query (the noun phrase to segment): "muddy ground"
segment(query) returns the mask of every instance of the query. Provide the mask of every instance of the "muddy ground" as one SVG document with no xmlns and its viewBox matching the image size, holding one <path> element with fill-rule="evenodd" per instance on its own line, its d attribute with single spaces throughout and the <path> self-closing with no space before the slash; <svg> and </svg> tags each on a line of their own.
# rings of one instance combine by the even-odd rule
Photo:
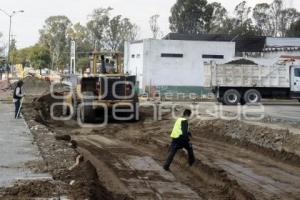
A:
<svg viewBox="0 0 300 200">
<path fill-rule="evenodd" d="M 239 199 L 260 199 L 264 200 L 283 199 L 300 199 L 300 169 L 299 146 L 300 139 L 285 129 L 273 129 L 237 121 L 211 120 L 195 119 L 191 121 L 192 142 L 197 160 L 193 167 L 187 166 L 186 155 L 185 151 L 180 151 L 171 167 L 171 172 L 164 172 L 161 168 L 167 154 L 170 141 L 169 134 L 174 122 L 168 109 L 164 110 L 163 118 L 159 121 L 154 121 L 151 109 L 142 108 L 141 113 L 141 120 L 137 122 L 128 122 L 124 123 L 112 122 L 102 128 L 80 128 L 75 121 L 52 121 L 49 114 L 49 105 L 55 101 L 47 95 L 32 102 L 27 102 L 23 110 L 24 115 L 44 159 L 45 163 L 31 164 L 33 170 L 43 170 L 51 173 L 54 180 L 49 182 L 19 183 L 14 187 L 0 190 L 3 198 L 12 199 L 30 199 L 34 197 L 67 197 L 71 199 L 211 199 L 216 200 Z M 81 163 L 73 169 L 69 169 L 76 161 L 77 156 L 82 155 Z M 58 109 L 55 114 L 60 115 L 62 110 Z"/>
</svg>

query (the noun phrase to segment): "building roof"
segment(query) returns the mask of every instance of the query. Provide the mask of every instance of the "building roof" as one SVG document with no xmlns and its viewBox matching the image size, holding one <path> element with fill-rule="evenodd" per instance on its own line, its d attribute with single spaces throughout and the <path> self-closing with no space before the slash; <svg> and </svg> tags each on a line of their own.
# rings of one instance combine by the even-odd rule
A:
<svg viewBox="0 0 300 200">
<path fill-rule="evenodd" d="M 266 41 L 266 37 L 262 36 L 238 36 L 222 34 L 200 34 L 196 35 L 186 34 L 174 33 L 170 33 L 163 38 L 165 40 L 181 40 L 202 41 L 227 41 L 236 42 L 236 52 L 262 52 L 265 46 Z"/>
<path fill-rule="evenodd" d="M 296 38 L 292 37 L 288 38 L 270 37 L 267 37 L 266 42 L 266 47 L 269 48 L 276 48 L 293 47 L 300 47 L 300 38 Z"/>
</svg>

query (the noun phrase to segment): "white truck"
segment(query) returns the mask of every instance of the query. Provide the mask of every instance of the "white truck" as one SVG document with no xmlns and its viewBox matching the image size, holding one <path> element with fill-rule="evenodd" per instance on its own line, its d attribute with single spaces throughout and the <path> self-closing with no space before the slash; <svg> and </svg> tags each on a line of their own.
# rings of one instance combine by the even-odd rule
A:
<svg viewBox="0 0 300 200">
<path fill-rule="evenodd" d="M 267 66 L 254 64 L 220 64 L 210 63 L 209 65 L 205 65 L 204 70 L 205 81 L 204 82 L 205 87 L 210 87 L 216 96 L 218 101 L 226 105 L 249 104 L 261 102 L 261 98 L 284 99 L 296 99 L 300 100 L 300 65 L 295 64 L 294 60 L 283 60 L 271 66 Z"/>
</svg>

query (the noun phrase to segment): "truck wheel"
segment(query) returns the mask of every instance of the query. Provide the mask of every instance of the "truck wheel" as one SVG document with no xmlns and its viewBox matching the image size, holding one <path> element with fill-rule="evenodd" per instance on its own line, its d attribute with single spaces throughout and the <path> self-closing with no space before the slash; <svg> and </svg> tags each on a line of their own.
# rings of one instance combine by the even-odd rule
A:
<svg viewBox="0 0 300 200">
<path fill-rule="evenodd" d="M 244 95 L 244 100 L 246 104 L 253 104 L 261 102 L 262 97 L 261 96 L 260 92 L 255 89 L 251 89 L 247 91 L 246 92 Z"/>
<path fill-rule="evenodd" d="M 233 89 L 230 89 L 226 91 L 223 96 L 223 101 L 225 105 L 237 105 L 239 103 L 241 99 L 241 95 L 240 94 L 237 90 Z"/>
</svg>

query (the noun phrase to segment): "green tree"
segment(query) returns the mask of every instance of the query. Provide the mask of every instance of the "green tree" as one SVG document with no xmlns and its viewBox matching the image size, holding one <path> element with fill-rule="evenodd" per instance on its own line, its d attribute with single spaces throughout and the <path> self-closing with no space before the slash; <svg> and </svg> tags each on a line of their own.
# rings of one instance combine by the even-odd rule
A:
<svg viewBox="0 0 300 200">
<path fill-rule="evenodd" d="M 15 59 L 15 63 L 18 64 L 22 64 L 25 68 L 25 66 L 29 67 L 30 65 L 30 56 L 31 48 L 33 47 L 26 47 L 28 48 L 24 48 L 17 50 Z"/>
<path fill-rule="evenodd" d="M 4 54 L 5 46 L 1 41 L 1 39 L 3 36 L 3 35 L 0 31 L 0 56 L 2 56 Z"/>
<path fill-rule="evenodd" d="M 99 50 L 105 46 L 103 39 L 104 39 L 104 34 L 106 29 L 109 24 L 110 17 L 110 13 L 112 9 L 113 8 L 110 7 L 106 8 L 101 8 L 95 9 L 90 17 L 91 17 L 91 20 L 87 23 L 87 27 L 89 34 L 89 38 L 94 47 L 94 49 L 98 49 Z"/>
<path fill-rule="evenodd" d="M 35 68 L 35 69 L 44 68 L 49 68 L 51 62 L 51 58 L 49 49 L 42 45 L 38 44 L 36 44 L 36 45 L 32 47 L 29 55 L 30 57 L 29 56 L 31 66 Z"/>
<path fill-rule="evenodd" d="M 256 26 L 257 29 L 259 34 L 265 36 L 272 35 L 272 32 L 270 35 L 270 29 L 271 31 L 272 27 L 270 20 L 270 5 L 266 3 L 262 3 L 256 5 L 253 10 L 253 19 L 255 20 Z"/>
<path fill-rule="evenodd" d="M 213 7 L 209 4 L 207 4 L 207 0 L 178 0 L 175 4 L 171 9 L 171 15 L 169 19 L 170 25 L 171 32 L 195 34 L 204 33 L 209 32 L 210 22 L 212 18 L 213 10 L 214 12 Z"/>
<path fill-rule="evenodd" d="M 238 4 L 235 8 L 234 12 L 235 16 L 230 20 L 226 23 L 230 23 L 230 27 L 232 27 L 232 29 L 228 29 L 228 32 L 233 35 L 257 35 L 257 32 L 255 26 L 253 26 L 253 24 L 252 20 L 250 16 L 251 11 L 251 7 L 248 7 L 246 1 L 242 1 L 242 2 Z"/>
<path fill-rule="evenodd" d="M 291 26 L 289 30 L 287 31 L 287 35 L 291 37 L 300 37 L 300 19 L 297 20 L 299 21 L 294 22 Z"/>
<path fill-rule="evenodd" d="M 65 16 L 52 16 L 48 18 L 47 18 L 43 27 L 40 31 L 40 43 L 50 50 L 51 56 L 52 69 L 54 66 L 59 68 L 62 69 L 65 67 L 68 62 L 69 50 L 69 43 L 67 38 L 68 30 L 70 29 L 71 25 L 71 21 Z"/>
<path fill-rule="evenodd" d="M 270 21 L 272 25 L 272 29 L 270 31 L 272 32 L 272 36 L 279 36 L 279 31 L 280 19 L 281 13 L 283 9 L 283 4 L 282 0 L 274 0 L 270 5 Z"/>
<path fill-rule="evenodd" d="M 87 27 L 89 39 L 91 44 L 93 44 L 93 48 L 97 50 L 105 49 L 115 51 L 123 51 L 124 43 L 126 41 L 131 41 L 135 39 L 137 35 L 137 26 L 131 22 L 128 18 L 124 18 L 120 15 L 115 16 L 111 18 L 111 14 L 112 8 L 99 8 L 94 10 L 91 16 L 92 19 L 87 23 Z"/>
<path fill-rule="evenodd" d="M 106 30 L 105 29 L 105 34 L 106 48 L 113 51 L 122 51 L 123 53 L 124 43 L 126 41 L 132 41 L 136 39 L 136 25 L 130 22 L 129 18 L 124 18 L 123 19 L 121 15 L 118 15 L 109 20 L 109 24 Z"/>
<path fill-rule="evenodd" d="M 298 13 L 296 9 L 292 8 L 288 8 L 281 11 L 280 19 L 279 30 L 279 34 L 281 37 L 285 37 L 292 24 L 296 22 L 299 18 L 300 17 L 300 13 Z"/>
<path fill-rule="evenodd" d="M 87 28 L 79 23 L 75 23 L 68 31 L 68 37 L 69 41 L 74 40 L 76 43 L 76 51 L 80 53 L 88 52 L 92 50 L 93 48 L 93 46 L 89 39 L 88 30 Z"/>
<path fill-rule="evenodd" d="M 227 24 L 228 26 L 229 19 L 227 10 L 223 7 L 221 3 L 214 2 L 209 5 L 212 6 L 213 12 L 211 20 L 209 26 L 209 31 L 212 33 L 226 33 L 228 30 L 226 26 Z"/>
<path fill-rule="evenodd" d="M 294 8 L 290 8 L 284 9 L 282 0 L 275 0 L 270 4 L 264 3 L 258 4 L 254 7 L 253 12 L 253 19 L 254 17 L 256 27 L 260 35 L 268 36 L 272 36 L 276 37 L 279 36 L 283 37 L 287 35 L 287 33 L 290 28 L 292 24 L 298 20 L 300 16 L 299 12 L 295 9 Z"/>
<path fill-rule="evenodd" d="M 160 28 L 158 24 L 158 20 L 160 16 L 161 15 L 156 15 L 158 14 L 151 16 L 149 21 L 150 29 L 152 33 L 152 37 L 153 39 L 157 39 L 158 37 L 159 31 L 160 33 Z"/>
<path fill-rule="evenodd" d="M 9 59 L 12 64 L 16 64 L 15 61 L 17 49 L 16 43 L 18 42 L 13 38 L 10 43 L 10 53 L 9 58 L 11 59 Z"/>
<path fill-rule="evenodd" d="M 49 68 L 50 66 L 51 61 L 50 50 L 46 47 L 40 44 L 36 44 L 36 45 L 18 50 L 16 52 L 15 60 L 15 64 L 21 64 L 24 66 L 30 66 L 36 68 L 34 69 L 45 68 Z"/>
</svg>

